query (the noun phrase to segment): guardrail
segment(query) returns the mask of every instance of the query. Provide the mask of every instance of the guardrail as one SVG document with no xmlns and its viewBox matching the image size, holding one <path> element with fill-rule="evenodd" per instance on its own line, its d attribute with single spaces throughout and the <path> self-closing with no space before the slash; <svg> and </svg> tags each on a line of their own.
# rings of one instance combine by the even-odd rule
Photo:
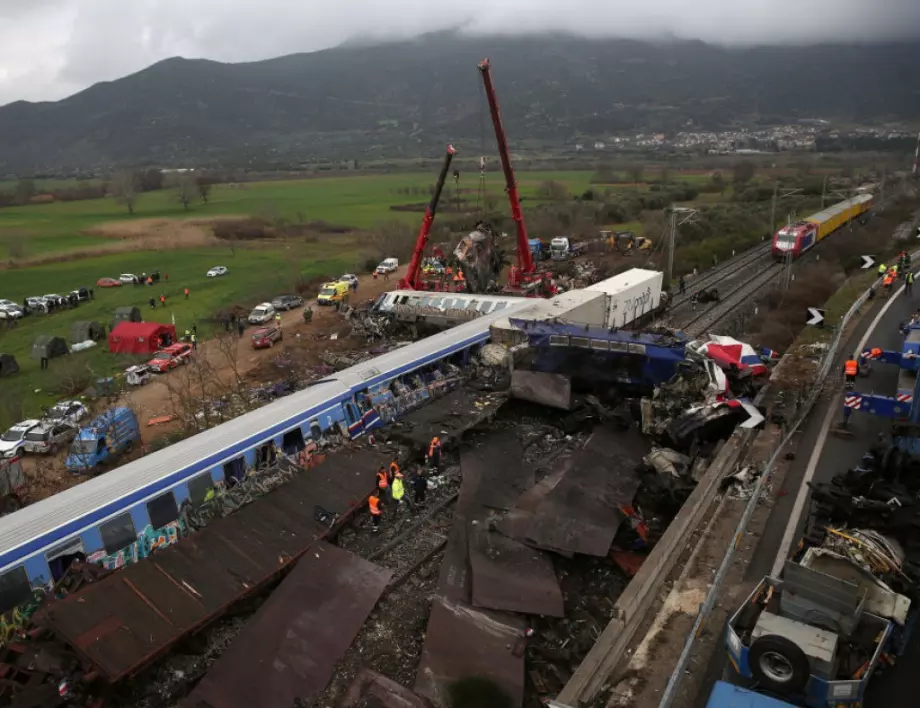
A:
<svg viewBox="0 0 920 708">
<path fill-rule="evenodd" d="M 799 411 L 794 423 L 779 443 L 758 480 L 733 536 L 733 540 L 721 562 L 710 589 L 700 609 L 660 701 L 659 708 L 670 708 L 676 698 L 678 689 L 687 671 L 694 645 L 701 632 L 702 626 L 707 620 L 720 593 L 727 574 L 748 525 L 784 448 L 807 417 L 824 388 L 828 376 L 835 367 L 835 361 L 847 326 L 869 298 L 870 291 L 877 288 L 882 279 L 877 279 L 853 304 L 840 320 L 832 339 L 822 358 L 812 389 Z M 920 257 L 920 250 L 911 254 L 912 260 Z"/>
</svg>

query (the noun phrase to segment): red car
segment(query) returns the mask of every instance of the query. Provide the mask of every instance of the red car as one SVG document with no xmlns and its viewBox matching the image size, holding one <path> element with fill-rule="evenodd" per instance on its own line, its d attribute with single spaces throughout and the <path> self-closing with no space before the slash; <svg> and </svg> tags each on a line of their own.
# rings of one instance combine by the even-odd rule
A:
<svg viewBox="0 0 920 708">
<path fill-rule="evenodd" d="M 97 280 L 97 287 L 105 288 L 114 287 L 119 287 L 122 285 L 121 281 L 113 278 L 104 277 Z"/>
<path fill-rule="evenodd" d="M 259 328 L 251 336 L 252 347 L 255 349 L 270 347 L 277 341 L 281 341 L 283 337 L 281 329 L 273 326 Z"/>
<path fill-rule="evenodd" d="M 155 353 L 152 359 L 146 364 L 154 371 L 162 373 L 176 367 L 181 364 L 187 363 L 192 355 L 193 349 L 192 345 L 185 343 L 178 343 L 167 347 Z"/>
</svg>

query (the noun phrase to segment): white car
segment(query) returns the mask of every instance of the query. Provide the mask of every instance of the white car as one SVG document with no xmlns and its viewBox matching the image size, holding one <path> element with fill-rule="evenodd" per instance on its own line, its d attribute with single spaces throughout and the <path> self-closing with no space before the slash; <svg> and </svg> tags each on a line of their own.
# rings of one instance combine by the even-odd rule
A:
<svg viewBox="0 0 920 708">
<path fill-rule="evenodd" d="M 398 258 L 385 258 L 377 267 L 375 271 L 379 274 L 382 274 L 394 272 L 398 269 L 399 265 Z"/>
<path fill-rule="evenodd" d="M 17 306 L 18 308 L 18 304 L 10 300 L 6 299 L 0 299 L 0 307 L 5 306 Z"/>
<path fill-rule="evenodd" d="M 66 400 L 59 402 L 45 412 L 44 419 L 53 422 L 63 422 L 75 424 L 87 416 L 88 412 L 87 408 L 79 401 L 71 400 Z"/>
<path fill-rule="evenodd" d="M 253 309 L 248 318 L 249 323 L 254 324 L 266 324 L 272 321 L 276 312 L 274 307 L 269 303 L 262 303 Z"/>
<path fill-rule="evenodd" d="M 207 277 L 217 277 L 225 275 L 228 273 L 228 269 L 223 266 L 216 266 L 218 267 L 211 268 L 206 274 Z"/>
<path fill-rule="evenodd" d="M 134 284 L 139 282 L 138 276 L 134 274 L 127 273 L 125 274 L 121 274 L 118 279 L 121 283 L 126 284 Z"/>
<path fill-rule="evenodd" d="M 23 317 L 24 313 L 20 308 L 15 305 L 10 305 L 0 304 L 0 319 L 6 320 L 7 319 L 18 319 Z"/>
<path fill-rule="evenodd" d="M 0 437 L 0 457 L 11 458 L 21 456 L 25 451 L 25 435 L 40 424 L 40 420 L 32 420 L 30 419 L 19 423 L 13 426 Z"/>
<path fill-rule="evenodd" d="M 353 287 L 357 285 L 359 281 L 357 276 L 353 274 L 348 273 L 341 276 L 338 281 L 347 283 Z"/>
</svg>

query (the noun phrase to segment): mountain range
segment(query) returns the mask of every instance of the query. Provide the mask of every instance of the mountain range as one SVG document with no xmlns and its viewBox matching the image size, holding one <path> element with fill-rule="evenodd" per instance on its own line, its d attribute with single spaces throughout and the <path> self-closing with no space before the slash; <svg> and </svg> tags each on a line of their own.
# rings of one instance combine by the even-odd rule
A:
<svg viewBox="0 0 920 708">
<path fill-rule="evenodd" d="M 115 81 L 100 83 L 58 102 L 16 102 L 0 108 L 0 173 L 49 172 L 119 165 L 144 166 L 288 164 L 325 158 L 365 159 L 439 155 L 444 142 L 465 139 L 495 150 L 477 62 L 490 56 L 499 102 L 513 148 L 560 146 L 628 130 L 718 129 L 733 126 L 783 123 L 798 118 L 820 118 L 848 122 L 877 122 L 920 117 L 920 85 L 910 80 L 920 63 L 920 43 L 762 47 L 731 50 L 693 41 L 656 43 L 557 36 L 474 37 L 440 32 L 408 41 L 372 45 L 350 44 L 331 49 L 256 62 L 235 64 L 172 58 Z"/>
</svg>

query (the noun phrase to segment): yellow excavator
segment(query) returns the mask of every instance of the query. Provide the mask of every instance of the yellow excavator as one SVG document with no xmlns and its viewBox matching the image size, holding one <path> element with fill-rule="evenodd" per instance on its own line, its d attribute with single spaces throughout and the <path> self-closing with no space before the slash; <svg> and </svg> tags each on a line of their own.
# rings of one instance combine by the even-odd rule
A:
<svg viewBox="0 0 920 708">
<path fill-rule="evenodd" d="M 601 233 L 604 240 L 607 244 L 609 250 L 627 254 L 633 251 L 642 251 L 650 249 L 653 245 L 652 240 L 643 236 L 639 236 L 631 231 L 602 231 Z"/>
</svg>

